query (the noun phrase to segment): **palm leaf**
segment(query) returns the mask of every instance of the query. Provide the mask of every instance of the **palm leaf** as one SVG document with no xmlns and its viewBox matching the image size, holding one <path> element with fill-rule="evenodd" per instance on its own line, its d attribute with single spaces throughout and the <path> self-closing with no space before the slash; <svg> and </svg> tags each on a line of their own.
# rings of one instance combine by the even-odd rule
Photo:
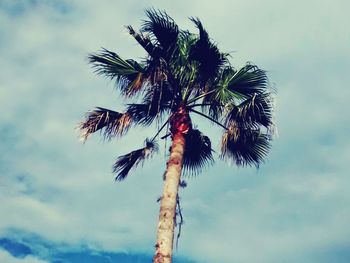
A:
<svg viewBox="0 0 350 263">
<path fill-rule="evenodd" d="M 221 148 L 221 158 L 226 159 L 230 159 L 234 161 L 238 166 L 250 166 L 255 165 L 257 168 L 262 163 L 267 155 L 270 148 L 270 140 L 268 135 L 260 133 L 258 130 L 248 129 L 240 127 L 236 124 L 232 124 L 228 130 L 223 134 Z"/>
<path fill-rule="evenodd" d="M 136 123 L 147 126 L 151 124 L 157 116 L 159 114 L 157 110 L 149 104 L 128 104 L 127 111 L 132 117 L 133 115 L 133 119 Z"/>
<path fill-rule="evenodd" d="M 134 167 L 134 168 L 141 162 L 150 157 L 152 153 L 158 150 L 158 146 L 155 142 L 148 140 L 145 141 L 145 146 L 142 148 L 131 152 L 125 155 L 123 155 L 119 157 L 118 158 L 113 166 L 113 172 L 117 174 L 116 178 L 114 179 L 119 181 L 124 180 L 127 176 L 130 170 Z"/>
<path fill-rule="evenodd" d="M 203 105 L 202 110 L 208 114 L 215 119 L 219 119 L 224 113 L 229 105 L 231 108 L 233 104 L 234 105 L 237 98 L 237 94 L 233 92 L 228 88 L 228 84 L 230 80 L 232 75 L 235 73 L 235 69 L 231 67 L 226 67 L 222 69 L 217 79 L 216 78 L 216 83 L 213 83 L 210 91 L 203 98 Z"/>
<path fill-rule="evenodd" d="M 105 139 L 109 139 L 113 136 L 120 136 L 125 134 L 128 130 L 132 121 L 131 116 L 127 113 L 121 113 L 103 108 L 99 107 L 94 110 L 87 113 L 85 121 L 80 123 L 79 128 L 82 132 L 81 136 L 84 141 L 88 138 L 89 135 L 95 132 L 100 130 L 100 131 L 104 130 L 103 133 Z"/>
<path fill-rule="evenodd" d="M 227 127 L 232 122 L 240 123 L 242 125 L 243 123 L 248 124 L 258 124 L 262 125 L 267 128 L 272 124 L 272 102 L 270 94 L 255 94 L 250 97 L 237 106 L 233 105 L 226 118 L 226 123 Z"/>
<path fill-rule="evenodd" d="M 144 96 L 142 103 L 136 104 L 137 103 L 132 104 L 128 104 L 127 112 L 132 116 L 134 122 L 139 124 L 148 126 L 157 118 L 161 118 L 164 113 L 168 112 L 171 108 L 172 100 L 174 99 L 173 92 L 168 82 L 164 82 L 159 85 L 154 86 L 145 91 Z"/>
<path fill-rule="evenodd" d="M 193 83 L 197 75 L 198 68 L 197 63 L 190 63 L 189 58 L 190 51 L 191 47 L 195 44 L 197 40 L 197 36 L 186 31 L 185 32 L 181 31 L 178 36 L 177 43 L 173 52 L 173 55 L 170 62 L 169 66 L 174 77 L 178 82 L 177 84 L 181 87 L 189 86 L 190 83 Z"/>
<path fill-rule="evenodd" d="M 171 51 L 175 46 L 179 32 L 178 27 L 174 21 L 166 12 L 153 9 L 146 10 L 146 15 L 148 16 L 149 20 L 144 21 L 141 30 L 142 33 L 147 33 L 154 37 L 154 39 L 162 49 L 166 55 L 166 58 L 170 56 L 172 52 Z"/>
<path fill-rule="evenodd" d="M 163 114 L 165 112 L 170 110 L 170 106 L 166 105 L 160 105 L 159 109 L 157 105 L 147 104 L 128 104 L 127 112 L 132 116 L 134 122 L 143 125 L 148 126 L 157 118 L 162 118 Z"/>
<path fill-rule="evenodd" d="M 197 27 L 199 31 L 199 38 L 195 44 L 191 46 L 190 56 L 189 59 L 193 60 L 198 62 L 199 77 L 199 81 L 204 85 L 210 78 L 215 78 L 220 68 L 226 61 L 226 56 L 220 52 L 216 45 L 210 41 L 208 34 L 204 28 L 202 24 L 198 18 L 191 18 L 191 20 Z"/>
<path fill-rule="evenodd" d="M 102 49 L 99 53 L 89 55 L 88 59 L 95 69 L 98 74 L 103 75 L 116 80 L 116 85 L 121 89 L 122 94 L 130 96 L 136 93 L 140 90 L 142 86 L 146 84 L 147 80 L 144 75 L 144 70 L 142 66 L 138 63 L 132 59 L 124 60 L 119 56 L 117 54 L 106 49 Z"/>
<path fill-rule="evenodd" d="M 242 68 L 238 71 L 231 74 L 228 85 L 228 89 L 233 92 L 244 97 L 248 97 L 256 94 L 266 93 L 268 86 L 268 79 L 265 71 L 260 69 L 255 65 L 248 64 Z"/>
<path fill-rule="evenodd" d="M 184 158 L 183 163 L 185 172 L 188 172 L 192 174 L 196 174 L 200 172 L 205 166 L 212 163 L 213 161 L 211 142 L 209 138 L 196 129 L 191 129 L 185 136 L 185 141 L 186 141 L 185 145 Z"/>
<path fill-rule="evenodd" d="M 168 73 L 166 65 L 166 63 L 163 58 L 155 58 L 151 57 L 146 61 L 145 72 L 145 73 L 150 84 L 151 84 L 151 88 L 156 85 L 162 85 L 168 78 Z"/>
<path fill-rule="evenodd" d="M 143 33 L 138 33 L 134 30 L 132 26 L 128 25 L 130 26 L 126 26 L 126 30 L 127 29 L 129 34 L 133 36 L 138 43 L 145 49 L 150 56 L 154 56 L 155 58 L 155 54 L 158 53 L 158 48 L 154 46 L 150 39 L 142 34 Z"/>
<path fill-rule="evenodd" d="M 202 107 L 202 111 L 205 113 L 206 113 L 212 118 L 216 120 L 220 120 L 222 115 L 223 114 L 225 110 L 225 106 L 219 102 L 217 101 L 212 101 L 211 103 L 207 104 L 204 103 Z"/>
</svg>

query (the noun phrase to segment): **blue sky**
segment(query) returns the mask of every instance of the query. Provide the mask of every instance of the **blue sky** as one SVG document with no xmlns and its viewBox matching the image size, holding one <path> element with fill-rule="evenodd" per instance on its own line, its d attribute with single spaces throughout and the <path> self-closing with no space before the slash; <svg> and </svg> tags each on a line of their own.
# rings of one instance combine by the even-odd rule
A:
<svg viewBox="0 0 350 263">
<path fill-rule="evenodd" d="M 180 27 L 196 31 L 187 17 L 198 16 L 222 51 L 232 52 L 232 64 L 239 68 L 248 60 L 267 70 L 273 86 L 277 88 L 276 115 L 278 133 L 267 161 L 259 170 L 253 168 L 241 169 L 220 161 L 198 176 L 187 179 L 188 188 L 181 190 L 182 205 L 185 218 L 179 248 L 176 253 L 177 263 L 217 262 L 222 263 L 281 263 L 303 262 L 308 263 L 350 262 L 350 178 L 347 173 L 350 154 L 348 102 L 350 77 L 350 36 L 347 29 L 349 2 L 341 0 L 280 1 L 276 0 L 248 1 L 222 0 L 214 1 L 121 1 L 1 0 L 0 5 L 0 151 L 0 262 L 12 263 L 75 262 L 149 262 L 153 252 L 158 214 L 158 199 L 162 188 L 162 176 L 165 166 L 165 154 L 161 153 L 137 169 L 123 183 L 115 183 L 110 169 L 116 157 L 138 147 L 146 136 L 152 136 L 152 129 L 134 131 L 121 140 L 105 143 L 96 135 L 85 144 L 80 143 L 75 128 L 86 112 L 96 106 L 121 110 L 122 100 L 114 91 L 112 82 L 94 74 L 87 62 L 86 55 L 103 47 L 113 50 L 126 58 L 141 58 L 145 53 L 126 32 L 124 25 L 132 24 L 136 29 L 144 17 L 144 9 L 150 7 L 164 9 L 176 20 Z M 198 122 L 199 128 L 205 129 L 210 135 L 214 146 L 218 146 L 220 132 L 205 122 Z"/>
</svg>

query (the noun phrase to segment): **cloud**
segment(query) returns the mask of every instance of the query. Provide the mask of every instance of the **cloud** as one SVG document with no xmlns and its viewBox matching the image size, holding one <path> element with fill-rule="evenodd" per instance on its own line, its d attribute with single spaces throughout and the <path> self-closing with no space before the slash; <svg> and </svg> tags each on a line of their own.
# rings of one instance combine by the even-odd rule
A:
<svg viewBox="0 0 350 263">
<path fill-rule="evenodd" d="M 137 1 L 122 2 L 118 1 L 28 1 L 15 4 L 11 1 L 2 1 L 0 5 L 1 38 L 0 104 L 2 109 L 0 116 L 0 187 L 1 209 L 0 232 L 3 237 L 14 236 L 7 231 L 14 228 L 39 235 L 48 240 L 74 246 L 86 246 L 92 249 L 120 252 L 153 252 L 158 206 L 156 199 L 160 196 L 162 184 L 161 177 L 165 167 L 165 154 L 161 154 L 141 168 L 136 169 L 125 182 L 118 184 L 113 182 L 111 167 L 116 157 L 142 145 L 144 137 L 154 135 L 151 129 L 138 129 L 122 140 L 103 143 L 95 135 L 84 145 L 79 144 L 74 128 L 82 118 L 84 112 L 96 106 L 120 110 L 123 102 L 114 91 L 112 82 L 95 75 L 87 64 L 86 55 L 103 47 L 116 51 L 126 57 L 140 58 L 144 53 L 125 32 L 124 25 L 131 24 L 137 28 L 144 17 L 143 9 L 152 5 L 168 11 L 183 28 L 196 29 L 186 17 L 197 16 L 201 18 L 209 33 L 224 51 L 233 51 L 233 65 L 241 65 L 250 60 L 268 70 L 272 81 L 277 87 L 277 119 L 279 138 L 275 141 L 268 162 L 258 171 L 251 169 L 238 169 L 220 161 L 197 178 L 187 178 L 189 187 L 181 191 L 183 211 L 185 218 L 178 254 L 188 256 L 199 262 L 287 262 L 329 262 L 328 258 L 350 258 L 343 250 L 349 243 L 347 223 L 350 217 L 350 211 L 346 204 L 350 201 L 349 189 L 350 181 L 347 175 L 350 146 L 347 139 L 349 120 L 347 113 L 349 55 L 347 51 L 350 41 L 345 27 L 349 5 L 345 0 L 301 3 L 296 1 L 290 3 L 271 0 L 257 3 L 237 1 L 221 1 L 214 3 L 199 1 L 166 3 L 162 1 L 152 1 L 148 4 Z M 211 136 L 213 145 L 219 145 L 218 131 L 208 126 L 206 122 L 198 122 L 199 126 Z M 2 250 L 0 259 L 12 257 Z"/>
<path fill-rule="evenodd" d="M 40 260 L 36 258 L 31 256 L 27 256 L 23 258 L 18 258 L 14 257 L 6 251 L 1 249 L 0 250 L 0 260 L 1 262 L 12 263 L 44 263 L 48 261 L 46 261 Z"/>
<path fill-rule="evenodd" d="M 0 249 L 5 258 L 11 257 L 14 261 L 9 262 L 34 262 L 33 259 L 37 257 L 37 262 L 45 262 L 43 260 L 50 262 L 61 262 L 74 263 L 85 262 L 104 263 L 117 262 L 130 263 L 151 261 L 152 258 L 152 254 L 136 253 L 114 253 L 106 251 L 90 249 L 84 246 L 72 246 L 59 243 L 54 243 L 44 239 L 37 235 L 29 233 L 22 232 L 19 230 L 11 229 L 12 239 L 0 239 L 0 248 L 6 249 L 4 250 Z M 193 262 L 180 257 L 174 257 L 174 263 L 193 263 Z"/>
</svg>

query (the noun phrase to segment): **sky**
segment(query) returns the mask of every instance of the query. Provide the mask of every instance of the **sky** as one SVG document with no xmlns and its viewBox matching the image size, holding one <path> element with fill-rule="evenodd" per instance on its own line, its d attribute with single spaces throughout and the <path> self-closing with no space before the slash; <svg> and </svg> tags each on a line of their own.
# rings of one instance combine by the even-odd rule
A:
<svg viewBox="0 0 350 263">
<path fill-rule="evenodd" d="M 278 132 L 267 160 L 260 168 L 238 168 L 216 158 L 216 163 L 197 176 L 186 178 L 188 186 L 180 191 L 184 220 L 178 248 L 175 252 L 175 263 L 281 263 L 303 262 L 308 263 L 350 262 L 350 177 L 347 172 L 350 156 L 348 101 L 350 77 L 350 35 L 348 31 L 348 13 L 350 2 L 345 0 L 292 1 L 270 0 L 165 1 L 59 0 L 0 0 L 0 263 L 151 262 L 154 247 L 159 205 L 156 201 L 162 190 L 162 176 L 165 169 L 166 150 L 133 171 L 125 181 L 116 183 L 110 168 L 117 157 L 141 146 L 145 137 L 154 135 L 154 130 L 137 128 L 122 139 L 104 142 L 98 134 L 91 137 L 84 145 L 79 141 L 76 127 L 86 112 L 97 106 L 122 111 L 123 101 L 113 87 L 113 82 L 95 74 L 87 62 L 87 55 L 104 47 L 116 52 L 125 58 L 140 59 L 146 54 L 127 33 L 124 26 L 133 25 L 137 29 L 145 18 L 144 9 L 152 7 L 167 11 L 183 29 L 197 32 L 189 17 L 199 17 L 212 38 L 223 52 L 231 52 L 233 65 L 238 68 L 251 61 L 267 71 L 272 86 L 277 89 L 275 116 Z M 204 121 L 198 121 L 198 127 L 209 132 L 213 146 L 218 147 L 221 131 Z M 161 143 L 160 149 L 168 147 Z"/>
</svg>

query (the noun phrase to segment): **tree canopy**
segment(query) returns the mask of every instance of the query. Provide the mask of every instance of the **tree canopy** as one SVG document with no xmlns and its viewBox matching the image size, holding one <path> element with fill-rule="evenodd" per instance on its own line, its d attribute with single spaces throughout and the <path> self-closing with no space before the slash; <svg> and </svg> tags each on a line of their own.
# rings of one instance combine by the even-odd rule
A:
<svg viewBox="0 0 350 263">
<path fill-rule="evenodd" d="M 147 20 L 143 21 L 141 28 L 138 32 L 131 26 L 126 27 L 128 32 L 145 50 L 145 58 L 139 61 L 123 58 L 118 54 L 106 49 L 104 49 L 87 57 L 97 73 L 115 81 L 115 86 L 127 102 L 123 111 L 116 111 L 99 107 L 87 113 L 85 120 L 79 125 L 85 141 L 90 134 L 100 131 L 105 139 L 123 136 L 134 126 L 148 126 L 155 122 L 159 124 L 159 128 L 153 138 L 147 138 L 143 147 L 119 157 L 113 167 L 117 180 L 125 179 L 131 169 L 158 150 L 157 141 L 162 131 L 167 136 L 172 133 L 172 122 L 180 120 L 176 118 L 188 118 L 186 127 L 179 127 L 185 135 L 186 141 L 183 165 L 188 172 L 196 173 L 214 160 L 211 139 L 193 126 L 191 116 L 195 114 L 207 119 L 222 130 L 221 141 L 220 158 L 229 160 L 239 166 L 259 166 L 264 160 L 270 148 L 271 132 L 273 125 L 273 92 L 270 87 L 266 72 L 254 64 L 248 63 L 238 70 L 230 64 L 230 54 L 221 52 L 209 36 L 198 18 L 190 18 L 199 31 L 194 34 L 186 30 L 181 30 L 175 22 L 166 12 L 153 9 L 146 10 Z M 182 108 L 187 114 L 178 114 Z"/>
</svg>

